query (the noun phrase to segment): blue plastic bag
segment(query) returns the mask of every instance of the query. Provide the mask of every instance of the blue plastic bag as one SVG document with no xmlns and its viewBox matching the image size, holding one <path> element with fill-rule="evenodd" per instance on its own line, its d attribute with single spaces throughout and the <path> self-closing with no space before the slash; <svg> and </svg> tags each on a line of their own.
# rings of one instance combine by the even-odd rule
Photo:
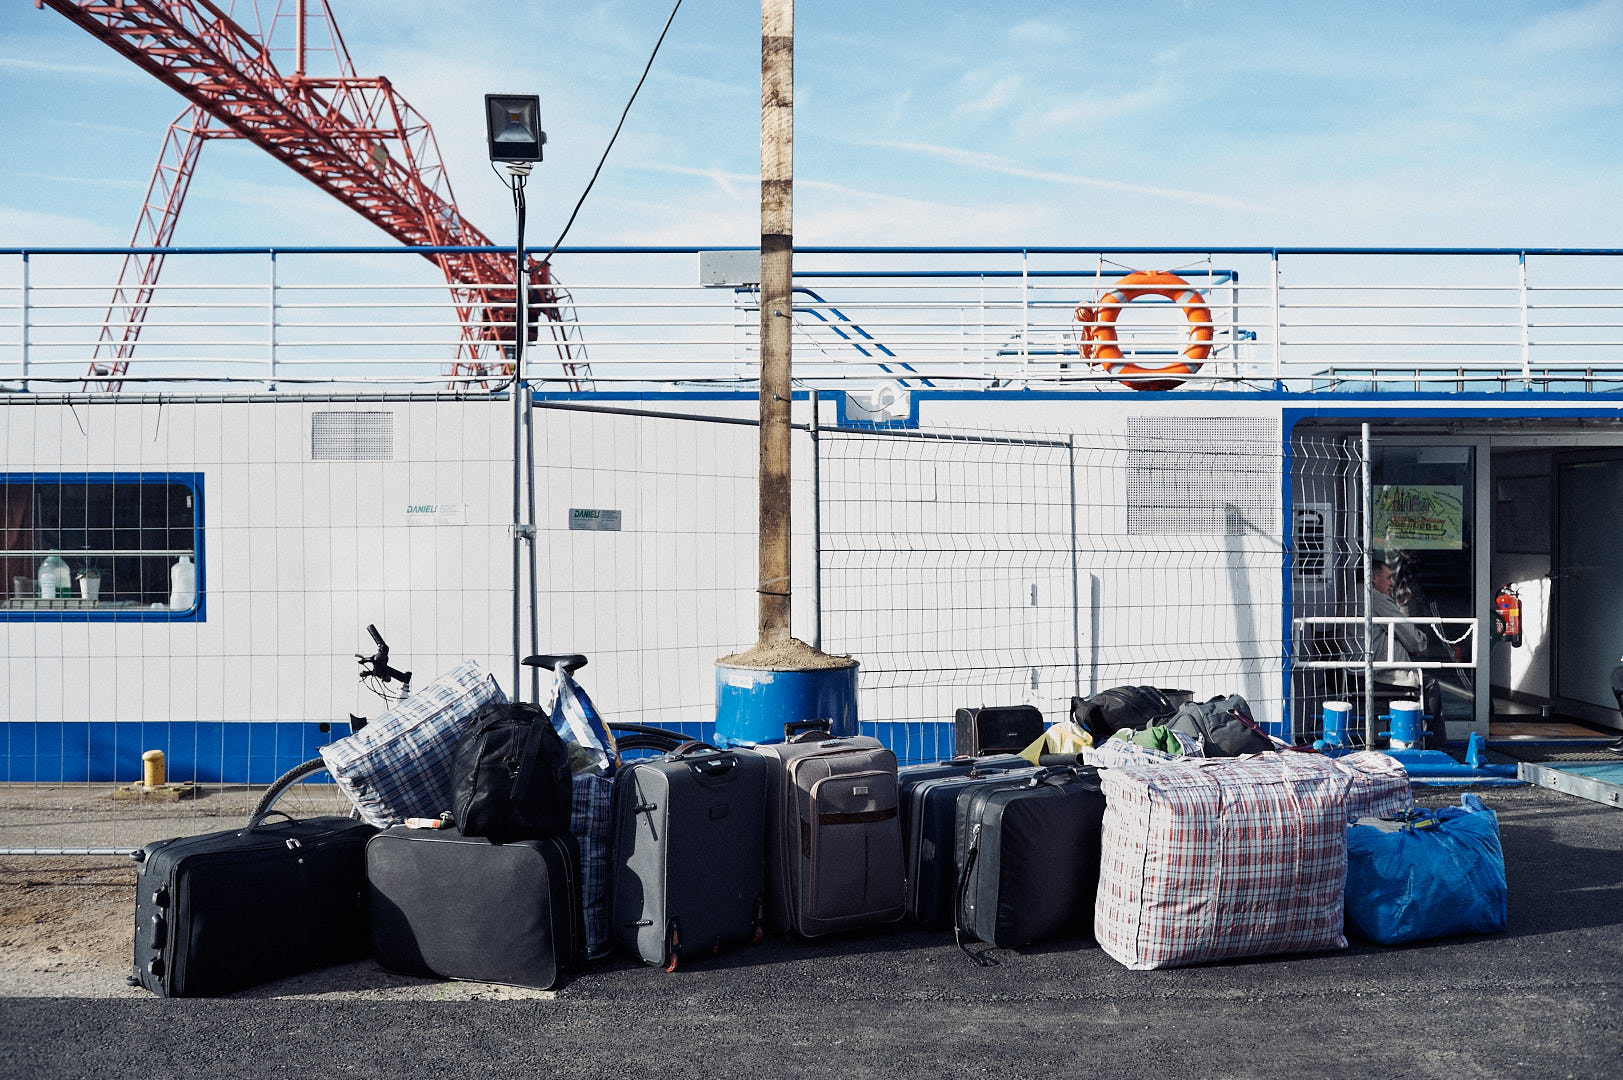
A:
<svg viewBox="0 0 1623 1080">
<path fill-rule="evenodd" d="M 1474 794 L 1463 794 L 1461 807 L 1413 810 L 1393 832 L 1367 823 L 1348 826 L 1347 922 L 1363 936 L 1380 944 L 1395 944 L 1457 934 L 1499 932 L 1507 927 L 1508 889 L 1496 815 Z"/>
<path fill-rule="evenodd" d="M 552 724 L 568 750 L 572 774 L 589 773 L 604 777 L 612 777 L 618 768 L 619 754 L 612 733 L 582 687 L 561 667 L 557 670 L 551 713 Z"/>
</svg>

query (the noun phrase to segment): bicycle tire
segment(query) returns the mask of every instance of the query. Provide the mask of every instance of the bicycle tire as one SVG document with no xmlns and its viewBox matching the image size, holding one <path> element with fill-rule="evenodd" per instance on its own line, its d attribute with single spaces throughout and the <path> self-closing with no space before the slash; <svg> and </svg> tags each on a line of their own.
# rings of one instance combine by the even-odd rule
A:
<svg viewBox="0 0 1623 1080">
<path fill-rule="evenodd" d="M 323 760 L 319 757 L 297 765 L 276 779 L 266 790 L 249 817 L 249 827 L 254 826 L 269 813 L 278 812 L 295 819 L 337 815 L 359 818 L 358 812 L 332 779 Z"/>
<path fill-rule="evenodd" d="M 646 725 L 630 724 L 610 724 L 609 728 L 613 734 L 616 747 L 622 759 L 634 760 L 662 755 L 690 740 L 680 733 Z"/>
</svg>

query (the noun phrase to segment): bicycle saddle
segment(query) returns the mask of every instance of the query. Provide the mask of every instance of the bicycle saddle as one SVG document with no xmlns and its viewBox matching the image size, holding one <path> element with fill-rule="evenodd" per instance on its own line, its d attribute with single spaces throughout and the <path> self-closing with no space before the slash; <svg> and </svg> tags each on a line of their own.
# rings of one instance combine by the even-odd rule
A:
<svg viewBox="0 0 1623 1080">
<path fill-rule="evenodd" d="M 520 662 L 524 665 L 556 670 L 561 667 L 565 672 L 572 672 L 588 664 L 588 658 L 582 654 L 537 654 L 525 658 Z"/>
</svg>

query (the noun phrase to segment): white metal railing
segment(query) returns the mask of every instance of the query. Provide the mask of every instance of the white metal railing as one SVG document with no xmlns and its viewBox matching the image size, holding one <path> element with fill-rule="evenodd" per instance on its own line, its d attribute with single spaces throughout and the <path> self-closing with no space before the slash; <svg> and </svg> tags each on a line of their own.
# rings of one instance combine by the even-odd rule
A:
<svg viewBox="0 0 1623 1080">
<path fill-rule="evenodd" d="M 847 386 L 896 379 L 914 387 L 1054 386 L 1117 389 L 1122 374 L 1086 352 L 1088 325 L 1077 320 L 1078 306 L 1114 312 L 1119 361 L 1149 371 L 1189 363 L 1171 376 L 1190 387 L 1328 392 L 1371 389 L 1623 390 L 1623 252 L 1221 250 L 1207 252 L 896 248 L 796 252 L 795 374 L 804 385 Z M 109 303 L 122 251 L 0 251 L 0 380 L 62 390 L 83 380 L 104 328 L 141 327 L 126 380 L 135 386 L 190 381 L 444 383 L 466 340 L 453 298 L 422 250 L 169 251 L 163 279 L 139 309 Z M 570 295 L 541 323 L 527 373 L 539 382 L 576 383 L 563 361 L 589 362 L 591 385 L 747 383 L 754 380 L 760 315 L 753 287 L 700 285 L 694 248 L 565 250 L 553 262 Z M 1125 304 L 1101 299 L 1133 268 L 1171 268 L 1198 290 L 1210 318 L 1196 318 L 1156 295 Z M 1186 355 L 1196 330 L 1211 332 L 1198 363 Z M 476 304 L 468 327 L 504 329 Z M 483 359 L 502 358 L 492 343 Z"/>
<path fill-rule="evenodd" d="M 1379 616 L 1367 620 L 1369 625 L 1382 628 L 1385 638 L 1385 655 L 1366 660 L 1362 655 L 1363 647 L 1362 634 L 1367 619 L 1356 615 L 1299 617 L 1292 618 L 1293 640 L 1293 667 L 1299 670 L 1402 670 L 1420 672 L 1427 670 L 1457 670 L 1474 671 L 1478 663 L 1479 619 L 1472 617 L 1443 617 L 1429 616 L 1397 617 Z M 1399 625 L 1430 626 L 1439 639 L 1457 648 L 1466 646 L 1454 661 L 1399 659 L 1396 654 L 1397 636 L 1392 628 Z M 1321 627 L 1350 627 L 1354 631 L 1337 639 L 1337 643 L 1351 651 L 1356 649 L 1360 655 L 1341 659 L 1321 659 L 1310 656 L 1307 643 L 1314 629 Z M 1441 632 L 1443 627 L 1458 629 L 1458 636 L 1448 637 Z"/>
</svg>

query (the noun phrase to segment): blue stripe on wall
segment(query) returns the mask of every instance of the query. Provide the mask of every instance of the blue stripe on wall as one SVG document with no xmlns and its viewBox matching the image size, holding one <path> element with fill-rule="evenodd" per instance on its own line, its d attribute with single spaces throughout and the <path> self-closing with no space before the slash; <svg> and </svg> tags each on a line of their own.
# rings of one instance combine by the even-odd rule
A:
<svg viewBox="0 0 1623 1080">
<path fill-rule="evenodd" d="M 138 782 L 142 776 L 142 753 L 155 749 L 165 753 L 167 777 L 171 782 L 267 784 L 293 766 L 316 755 L 318 747 L 334 740 L 336 734 L 313 722 L 233 723 L 202 721 L 172 722 L 76 722 L 0 722 L 0 779 L 9 782 Z"/>
<path fill-rule="evenodd" d="M 48 783 L 91 782 L 134 783 L 142 778 L 142 753 L 154 749 L 164 751 L 168 781 L 264 785 L 299 763 L 316 756 L 319 748 L 345 733 L 313 722 L 230 722 L 208 721 L 140 722 L 50 722 L 0 721 L 0 781 Z M 900 764 L 909 764 L 949 758 L 953 755 L 954 727 L 951 722 L 861 722 L 861 733 L 877 738 L 895 752 Z M 714 723 L 685 722 L 666 725 L 687 737 L 707 742 L 715 740 Z"/>
</svg>

